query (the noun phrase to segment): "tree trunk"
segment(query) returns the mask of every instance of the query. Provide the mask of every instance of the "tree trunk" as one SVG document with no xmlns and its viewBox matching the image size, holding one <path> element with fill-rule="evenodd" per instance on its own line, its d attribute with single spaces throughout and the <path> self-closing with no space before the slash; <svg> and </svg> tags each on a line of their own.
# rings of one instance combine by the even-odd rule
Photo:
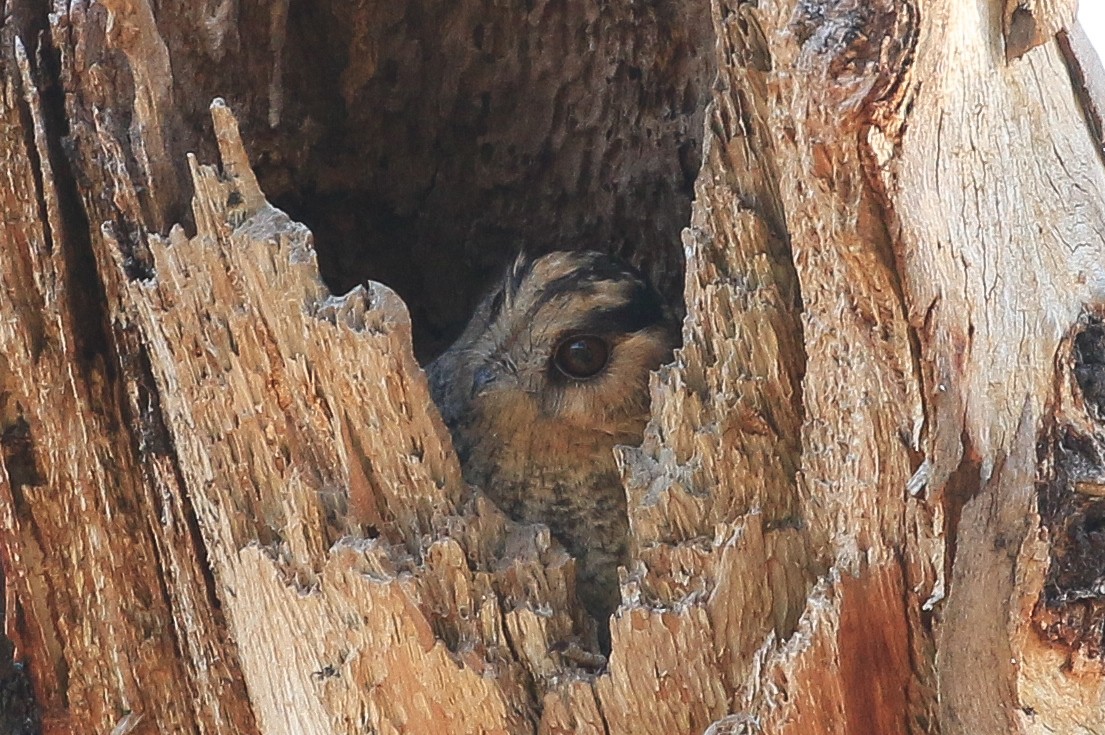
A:
<svg viewBox="0 0 1105 735">
<path fill-rule="evenodd" d="M 0 733 L 961 733 L 1105 732 L 1105 76 L 1065 2 L 910 0 L 482 3 L 186 2 L 8 0 L 0 33 L 0 233 L 0 553 L 5 631 L 0 653 Z M 633 543 L 607 661 L 588 646 L 588 621 L 575 599 L 573 562 L 543 527 L 514 523 L 466 483 L 418 365 L 452 340 L 489 277 L 521 249 L 536 253 L 569 246 L 605 249 L 633 259 L 685 313 L 682 348 L 652 381 L 652 418 L 642 448 L 620 448 Z"/>
</svg>

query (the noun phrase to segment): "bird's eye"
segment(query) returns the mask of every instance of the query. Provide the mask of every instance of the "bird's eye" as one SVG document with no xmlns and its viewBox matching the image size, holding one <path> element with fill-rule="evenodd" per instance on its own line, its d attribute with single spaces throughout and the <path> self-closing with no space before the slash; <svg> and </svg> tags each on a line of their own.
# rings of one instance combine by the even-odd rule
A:
<svg viewBox="0 0 1105 735">
<path fill-rule="evenodd" d="M 610 349 L 608 343 L 600 337 L 589 335 L 576 335 L 563 340 L 557 347 L 553 356 L 553 363 L 557 369 L 567 377 L 577 380 L 584 380 L 595 376 L 607 365 Z"/>
</svg>

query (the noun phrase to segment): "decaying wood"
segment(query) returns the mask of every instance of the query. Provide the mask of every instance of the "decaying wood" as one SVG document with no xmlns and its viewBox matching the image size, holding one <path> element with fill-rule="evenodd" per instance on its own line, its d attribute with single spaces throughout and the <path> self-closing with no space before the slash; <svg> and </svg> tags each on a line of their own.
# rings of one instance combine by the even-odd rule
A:
<svg viewBox="0 0 1105 735">
<path fill-rule="evenodd" d="M 214 108 L 227 183 L 213 169 L 194 165 L 196 235 L 190 239 L 177 227 L 166 240 L 150 240 L 158 281 L 131 283 L 125 304 L 146 336 L 175 450 L 191 459 L 181 467 L 185 485 L 195 489 L 193 503 L 246 682 L 265 732 L 330 732 L 356 711 L 376 730 L 476 732 L 481 728 L 517 731 L 529 719 L 529 678 L 544 676 L 550 667 L 547 651 L 570 628 L 564 596 L 571 568 L 542 532 L 510 528 L 495 510 L 469 496 L 411 350 L 409 321 L 402 303 L 382 285 L 333 298 L 319 281 L 307 230 L 268 205 L 257 186 L 228 110 Z M 236 305 L 218 319 L 212 319 L 211 303 Z M 552 609 L 538 620 L 515 605 Z"/>
<path fill-rule="evenodd" d="M 25 2 L 13 8 L 0 95 L 0 228 L 0 537 L 6 633 L 28 670 L 45 732 L 400 733 L 1067 733 L 1105 730 L 1105 566 L 1105 158 L 1102 154 L 1100 68 L 1084 50 L 1070 2 L 720 2 L 642 13 L 621 5 L 536 7 L 486 28 L 478 9 L 465 3 L 444 35 L 465 69 L 497 43 L 512 61 L 536 54 L 533 99 L 558 98 L 551 52 L 512 45 L 512 22 L 583 28 L 552 47 L 573 49 L 560 96 L 570 98 L 614 57 L 581 55 L 589 41 L 651 59 L 641 89 L 717 71 L 705 117 L 694 205 L 679 249 L 658 239 L 633 254 L 670 277 L 673 257 L 685 267 L 683 347 L 652 381 L 653 416 L 643 446 L 618 450 L 629 500 L 633 549 L 606 663 L 590 648 L 594 630 L 574 601 L 574 563 L 540 526 L 517 525 L 466 484 L 415 358 L 408 304 L 375 281 L 334 296 L 321 281 L 311 232 L 268 201 L 260 177 L 293 189 L 290 161 L 314 159 L 281 124 L 291 117 L 317 143 L 317 124 L 281 86 L 285 57 L 304 53 L 285 27 L 294 8 L 221 3 L 193 47 L 173 21 L 208 17 L 134 0 L 114 0 L 39 18 Z M 628 165 L 616 127 L 633 77 L 618 67 L 609 103 L 557 103 L 549 131 L 496 131 L 475 190 L 445 204 L 445 189 L 425 194 L 443 213 L 490 201 L 512 224 L 546 228 L 557 203 L 507 205 L 505 141 L 569 140 L 573 125 L 612 133 L 600 172 Z M 347 103 L 416 63 L 427 27 L 414 12 L 401 18 L 346 9 L 361 24 L 336 36 L 367 47 L 340 79 Z M 567 143 L 519 187 L 562 193 L 565 171 L 578 173 L 576 195 L 618 208 L 622 203 Z M 243 128 L 221 100 L 200 123 L 206 59 L 235 60 L 259 92 L 242 103 Z M 658 126 L 658 157 L 631 168 L 633 181 L 680 167 L 677 134 L 702 113 L 694 104 L 665 107 L 646 94 L 640 100 L 681 118 Z M 433 176 L 420 152 L 406 177 L 371 161 L 373 182 L 393 176 L 409 207 Z M 451 100 L 501 83 L 509 64 L 441 93 Z M 567 224 L 562 235 L 621 222 L 621 214 Z M 428 119 L 435 145 L 464 137 Z M 717 46 L 705 46 L 693 9 L 711 22 Z M 676 201 L 672 188 L 641 198 L 641 207 Z M 426 296 L 429 312 L 464 301 Z M 373 255 L 385 261 L 403 246 L 384 242 Z M 464 166 L 449 160 L 443 182 Z"/>
<path fill-rule="evenodd" d="M 1072 25 L 1074 20 L 1077 4 L 1069 0 L 1006 0 L 1003 21 L 1006 57 L 1011 60 L 1018 58 L 1028 51 L 1053 39 L 1055 35 Z"/>
<path fill-rule="evenodd" d="M 188 527 L 191 514 L 161 421 L 154 385 L 130 384 L 123 396 L 110 374 L 104 304 L 92 303 L 95 265 L 75 257 L 67 238 L 87 244 L 89 233 L 76 232 L 62 217 L 60 199 L 65 184 L 53 177 L 42 102 L 32 84 L 26 56 L 22 56 L 22 89 L 9 78 L 5 88 L 5 164 L 13 185 L 4 188 L 3 312 L 0 399 L 4 423 L 4 463 L 0 470 L 6 587 L 5 621 L 9 637 L 17 641 L 16 655 L 29 663 L 45 732 L 109 731 L 116 721 L 136 712 L 155 728 L 172 731 L 251 732 L 253 717 L 236 670 L 227 667 L 236 655 L 224 632 L 217 604 L 204 579 L 203 551 L 197 548 Z M 121 328 L 116 334 L 136 362 L 145 359 L 134 333 Z M 29 110 L 34 144 L 30 149 L 16 95 L 23 93 Z"/>
</svg>

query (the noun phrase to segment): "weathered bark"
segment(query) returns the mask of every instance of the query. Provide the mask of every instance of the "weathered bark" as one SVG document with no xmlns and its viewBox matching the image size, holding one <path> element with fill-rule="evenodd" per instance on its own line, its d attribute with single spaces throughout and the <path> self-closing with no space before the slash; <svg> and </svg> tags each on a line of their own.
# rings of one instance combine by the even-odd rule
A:
<svg viewBox="0 0 1105 735">
<path fill-rule="evenodd" d="M 131 732 L 1030 733 L 1105 731 L 1105 389 L 1105 166 L 1100 65 L 1085 46 L 1068 3 L 930 0 L 657 4 L 566 2 L 499 8 L 472 1 L 444 4 L 177 4 L 116 0 L 47 11 L 41 3 L 12 2 L 2 34 L 0 233 L 0 537 L 6 633 L 30 679 L 44 732 Z M 683 275 L 684 346 L 652 382 L 653 418 L 642 447 L 621 449 L 634 550 L 604 667 L 574 595 L 574 564 L 543 528 L 514 524 L 465 483 L 414 356 L 433 353 L 456 331 L 484 276 L 518 250 L 569 246 L 616 249 L 644 265 L 671 295 Z M 25 704 L 19 672 L 5 662 L 0 700 Z M 13 703 L 0 727 L 31 728 Z M 314 238 L 269 199 L 312 224 Z"/>
</svg>

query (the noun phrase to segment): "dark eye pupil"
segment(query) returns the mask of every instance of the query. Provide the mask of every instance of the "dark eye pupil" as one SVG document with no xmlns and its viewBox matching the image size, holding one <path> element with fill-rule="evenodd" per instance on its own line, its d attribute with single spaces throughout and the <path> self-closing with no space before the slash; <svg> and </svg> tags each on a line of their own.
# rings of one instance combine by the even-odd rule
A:
<svg viewBox="0 0 1105 735">
<path fill-rule="evenodd" d="M 559 345 L 554 355 L 554 364 L 562 373 L 571 378 L 578 379 L 584 379 L 592 377 L 600 372 L 606 365 L 609 355 L 609 347 L 603 339 L 595 336 L 579 336 L 567 339 Z"/>
</svg>

